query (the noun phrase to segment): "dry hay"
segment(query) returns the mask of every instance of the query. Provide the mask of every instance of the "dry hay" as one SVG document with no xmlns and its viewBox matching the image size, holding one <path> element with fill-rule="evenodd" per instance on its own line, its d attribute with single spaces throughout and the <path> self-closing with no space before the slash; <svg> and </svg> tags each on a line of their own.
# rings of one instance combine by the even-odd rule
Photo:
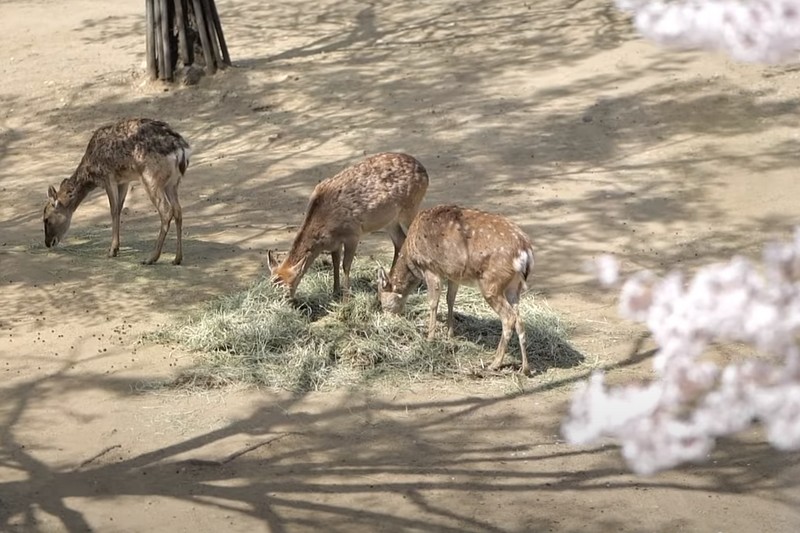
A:
<svg viewBox="0 0 800 533">
<path fill-rule="evenodd" d="M 501 333 L 500 320 L 475 288 L 461 287 L 456 301 L 455 336 L 448 338 L 442 321 L 433 341 L 426 340 L 427 302 L 423 286 L 409 298 L 404 317 L 381 313 L 375 291 L 375 261 L 356 258 L 352 274 L 353 296 L 344 304 L 332 292 L 330 263 L 318 261 L 302 280 L 294 303 L 284 299 L 282 290 L 263 278 L 244 290 L 221 297 L 211 303 L 198 315 L 151 336 L 162 342 L 175 342 L 196 351 L 198 355 L 197 365 L 183 372 L 174 382 L 175 386 L 208 388 L 240 383 L 283 388 L 298 391 L 324 389 L 381 379 L 416 381 L 446 376 L 485 377 L 505 373 L 487 371 L 486 366 L 493 356 Z M 552 367 L 567 368 L 579 364 L 583 357 L 566 341 L 570 328 L 548 306 L 536 302 L 530 293 L 520 302 L 520 311 L 525 320 L 529 360 L 533 369 L 540 372 Z M 519 365 L 519 345 L 512 339 L 505 360 Z M 447 310 L 443 300 L 440 306 L 440 322 Z"/>
</svg>

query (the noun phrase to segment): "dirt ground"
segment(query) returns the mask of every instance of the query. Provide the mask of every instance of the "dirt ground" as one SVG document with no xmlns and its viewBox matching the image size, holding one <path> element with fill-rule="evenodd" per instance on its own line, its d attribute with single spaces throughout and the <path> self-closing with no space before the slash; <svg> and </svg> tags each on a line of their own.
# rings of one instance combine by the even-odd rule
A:
<svg viewBox="0 0 800 533">
<path fill-rule="evenodd" d="M 640 40 L 609 2 L 594 0 L 484 1 L 218 1 L 235 66 L 188 89 L 142 83 L 144 5 L 138 0 L 5 0 L 0 8 L 0 372 L 0 531 L 587 531 L 795 532 L 800 528 L 800 454 L 779 454 L 766 446 L 755 431 L 722 443 L 708 462 L 644 479 L 630 475 L 614 446 L 570 448 L 558 434 L 572 386 L 596 368 L 606 368 L 617 383 L 649 375 L 649 345 L 635 349 L 641 329 L 616 318 L 614 295 L 602 293 L 582 271 L 582 262 L 606 251 L 622 257 L 626 270 L 688 268 L 739 252 L 756 257 L 764 241 L 789 235 L 800 211 L 798 176 L 798 69 L 738 65 L 712 54 L 666 52 Z M 287 248 L 314 183 L 370 152 L 404 150 L 423 161 L 432 177 L 426 205 L 452 201 L 505 213 L 524 227 L 538 246 L 534 293 L 578 327 L 573 342 L 586 359 L 579 368 L 548 370 L 527 380 L 420 384 L 296 394 L 266 390 L 226 390 L 197 393 L 144 390 L 193 362 L 191 353 L 138 341 L 142 335 L 197 308 L 210 298 L 245 286 L 263 272 L 266 248 Z M 192 142 L 195 154 L 181 189 L 185 220 L 185 265 L 172 267 L 173 236 L 158 266 L 140 266 L 157 236 L 157 215 L 139 187 L 132 189 L 123 217 L 121 257 L 105 259 L 111 231 L 106 198 L 98 191 L 77 211 L 67 243 L 54 252 L 44 248 L 41 213 L 47 187 L 71 175 L 94 128 L 123 116 L 147 116 L 167 120 Z M 385 234 L 366 238 L 361 253 L 391 250 Z"/>
</svg>

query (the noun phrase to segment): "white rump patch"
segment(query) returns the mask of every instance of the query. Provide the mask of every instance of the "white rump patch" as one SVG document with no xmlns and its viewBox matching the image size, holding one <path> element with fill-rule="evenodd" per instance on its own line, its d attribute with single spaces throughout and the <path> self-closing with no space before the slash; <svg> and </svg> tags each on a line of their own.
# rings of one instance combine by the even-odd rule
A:
<svg viewBox="0 0 800 533">
<path fill-rule="evenodd" d="M 185 149 L 179 148 L 173 152 L 168 156 L 175 161 L 176 165 L 183 159 L 188 166 L 189 159 L 191 155 L 191 149 L 187 148 Z"/>
<path fill-rule="evenodd" d="M 532 269 L 534 262 L 533 254 L 532 250 L 521 250 L 518 255 L 514 260 L 513 264 L 515 270 L 521 274 L 528 272 Z"/>
<path fill-rule="evenodd" d="M 171 162 L 173 169 L 170 181 L 172 181 L 181 175 L 180 168 L 182 160 L 184 164 L 184 168 L 188 167 L 191 154 L 192 153 L 190 148 L 179 148 L 165 157 Z"/>
</svg>

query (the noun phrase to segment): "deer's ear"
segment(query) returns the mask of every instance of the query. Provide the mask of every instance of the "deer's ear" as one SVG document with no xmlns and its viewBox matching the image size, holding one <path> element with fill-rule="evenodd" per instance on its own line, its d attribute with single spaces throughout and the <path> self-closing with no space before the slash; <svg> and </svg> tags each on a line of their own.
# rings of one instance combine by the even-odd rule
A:
<svg viewBox="0 0 800 533">
<path fill-rule="evenodd" d="M 305 270 L 306 265 L 308 260 L 308 256 L 306 256 L 291 267 L 291 269 L 295 275 L 302 275 L 302 274 Z"/>
<path fill-rule="evenodd" d="M 267 267 L 271 274 L 272 270 L 279 266 L 279 262 L 275 256 L 272 250 L 268 250 L 268 262 Z"/>
<path fill-rule="evenodd" d="M 57 192 L 55 188 L 51 185 L 48 189 L 48 199 L 52 200 L 53 202 L 57 201 Z"/>
<path fill-rule="evenodd" d="M 390 284 L 388 276 L 385 271 L 383 267 L 379 267 L 378 274 L 378 287 L 382 290 L 386 290 L 389 288 Z"/>
</svg>

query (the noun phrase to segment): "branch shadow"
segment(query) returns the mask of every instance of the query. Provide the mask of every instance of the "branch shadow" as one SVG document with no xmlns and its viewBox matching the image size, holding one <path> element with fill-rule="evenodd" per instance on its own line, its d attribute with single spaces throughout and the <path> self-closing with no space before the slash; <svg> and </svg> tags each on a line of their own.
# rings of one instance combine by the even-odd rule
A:
<svg viewBox="0 0 800 533">
<path fill-rule="evenodd" d="M 634 39 L 626 17 L 607 4 L 572 4 L 562 0 L 495 6 L 484 0 L 474 0 L 454 6 L 416 2 L 412 7 L 381 1 L 365 5 L 344 2 L 305 11 L 290 3 L 277 3 L 266 12 L 258 2 L 219 3 L 232 50 L 262 50 L 265 33 L 277 38 L 264 54 L 238 53 L 238 66 L 191 88 L 130 94 L 129 88 L 95 94 L 91 83 L 80 89 L 90 96 L 67 107 L 52 110 L 43 119 L 49 131 L 66 124 L 82 138 L 105 121 L 129 115 L 151 115 L 172 122 L 194 144 L 196 154 L 182 189 L 188 227 L 208 244 L 228 227 L 250 229 L 248 242 L 262 249 L 286 246 L 301 219 L 312 186 L 366 153 L 400 148 L 418 156 L 432 175 L 427 205 L 447 201 L 509 212 L 534 238 L 544 257 L 559 259 L 540 262 L 541 280 L 559 280 L 566 264 L 571 275 L 609 241 L 631 261 L 647 261 L 650 254 L 659 265 L 683 256 L 692 243 L 647 254 L 650 237 L 640 226 L 657 223 L 663 227 L 686 223 L 718 228 L 696 240 L 735 243 L 762 230 L 760 223 L 726 229 L 713 192 L 723 186 L 718 170 L 735 166 L 745 173 L 796 167 L 797 142 L 787 141 L 754 154 L 736 155 L 710 143 L 701 151 L 685 152 L 682 147 L 705 137 L 734 137 L 790 124 L 797 102 L 768 91 L 742 91 L 725 79 L 672 81 L 692 56 L 656 54 L 639 64 L 573 77 L 562 83 L 535 83 L 535 71 L 573 64 L 619 48 Z M 141 34 L 140 21 L 127 17 L 86 21 L 78 31 L 82 39 L 103 39 L 98 27 L 110 27 L 121 40 Z M 619 95 L 619 85 L 655 72 L 665 81 Z M 521 85 L 514 95 L 495 94 L 485 82 L 499 77 Z M 4 227 L 33 234 L 35 216 L 27 216 Z M 568 190 L 570 182 L 596 182 L 589 192 L 576 194 Z M 543 288 L 549 296 L 575 286 L 553 281 Z M 590 103 L 566 108 L 551 103 L 576 99 Z M 319 155 L 331 145 L 339 147 L 336 157 Z M 208 281 L 221 290 L 230 285 L 212 276 Z M 459 46 L 476 46 L 469 55 L 458 55 Z M 98 224 L 103 214 L 79 223 Z"/>
<path fill-rule="evenodd" d="M 88 328 L 117 307 L 107 291 L 132 302 L 126 312 L 143 314 L 154 308 L 175 313 L 238 285 L 258 268 L 258 249 L 287 246 L 314 184 L 367 153 L 398 149 L 417 155 L 432 175 L 427 204 L 454 202 L 510 213 L 537 241 L 537 276 L 547 296 L 581 291 L 587 300 L 602 299 L 592 284 L 573 280 L 584 260 L 611 249 L 629 266 L 662 269 L 756 251 L 766 234 L 785 232 L 797 217 L 790 211 L 731 223 L 716 198 L 728 171 L 748 177 L 797 167 L 798 144 L 792 139 L 753 143 L 744 154 L 730 148 L 728 141 L 793 126 L 797 102 L 777 91 L 747 91 L 724 77 L 702 81 L 679 79 L 693 56 L 647 53 L 637 62 L 620 60 L 602 73 L 583 69 L 584 62 L 604 54 L 624 54 L 632 36 L 628 21 L 608 3 L 553 0 L 499 4 L 481 0 L 453 3 L 340 2 L 311 7 L 291 2 L 263 3 L 249 0 L 218 3 L 236 66 L 187 89 L 132 89 L 130 80 L 98 76 L 72 88 L 65 105 L 39 105 L 34 95 L 14 95 L 14 105 L 40 110 L 26 127 L 0 137 L 0 202 L 4 207 L 0 232 L 13 249 L 1 251 L 4 315 L 24 316 L 46 307 L 70 317 L 80 310 Z M 127 496 L 156 496 L 250 518 L 274 530 L 303 529 L 350 532 L 353 527 L 424 531 L 647 530 L 634 508 L 627 523 L 599 519 L 585 494 L 605 506 L 633 485 L 664 493 L 758 494 L 795 510 L 797 454 L 776 455 L 762 444 L 725 442 L 711 467 L 692 467 L 644 481 L 626 477 L 610 448 L 534 451 L 556 425 L 555 404 L 535 432 L 522 438 L 509 432 L 531 420 L 520 415 L 518 404 L 585 379 L 589 371 L 576 373 L 511 398 L 408 402 L 365 399 L 355 393 L 307 413 L 304 395 L 255 409 L 223 427 L 170 445 L 99 459 L 79 468 L 56 467 L 36 457 L 43 450 L 17 438 L 21 418 L 34 402 L 55 401 L 69 391 L 96 390 L 119 395 L 136 384 L 96 375 L 56 375 L 3 385 L 2 464 L 20 474 L 0 484 L 0 523 L 9 530 L 37 530 L 40 509 L 70 531 L 93 527 L 79 499 L 112 503 Z M 28 242 L 41 240 L 40 207 L 47 186 L 72 172 L 91 132 L 101 124 L 131 114 L 164 118 L 187 136 L 197 152 L 181 189 L 188 230 L 187 267 L 143 270 L 92 256 L 108 239 L 76 244 L 71 253 L 42 254 Z M 123 18 L 87 20 L 75 38 L 95 45 L 111 35 L 128 50 L 141 49 L 141 19 Z M 191 461 L 212 445 L 227 449 L 234 437 L 258 440 L 285 434 L 285 438 L 219 466 Z M 155 232 L 155 217 L 133 218 L 122 235 L 132 250 L 146 251 Z M 108 222 L 106 210 L 85 208 L 76 222 L 90 233 Z M 38 161 L 22 152 L 27 143 L 72 156 Z M 656 241 L 682 223 L 698 229 L 676 244 Z M 504 524 L 481 506 L 484 497 L 493 505 L 514 505 Z M 693 518 L 663 518 L 664 530 L 692 530 Z M 607 366 L 610 371 L 641 363 L 647 352 Z M 633 87 L 635 81 L 652 74 L 655 81 Z M 770 70 L 770 77 L 793 72 Z"/>
<path fill-rule="evenodd" d="M 118 498 L 162 498 L 216 511 L 280 531 L 309 528 L 351 532 L 355 526 L 393 531 L 517 531 L 555 527 L 567 521 L 565 530 L 604 531 L 608 523 L 593 516 L 594 505 L 617 498 L 614 493 L 639 490 L 705 494 L 773 494 L 778 504 L 792 509 L 798 502 L 791 494 L 798 481 L 782 472 L 800 466 L 800 453 L 776 455 L 767 445 L 733 439 L 722 443 L 711 464 L 685 467 L 676 473 L 640 479 L 627 475 L 614 457 L 615 447 L 576 449 L 558 443 L 542 447 L 542 438 L 548 428 L 521 442 L 514 431 L 524 419 L 514 405 L 537 396 L 544 387 L 512 397 L 417 400 L 401 403 L 351 392 L 319 409 L 308 409 L 310 396 L 296 395 L 253 408 L 251 414 L 169 445 L 139 452 L 125 449 L 111 438 L 94 446 L 111 445 L 73 467 L 53 467 L 36 457 L 44 449 L 18 440 L 14 432 L 26 409 L 61 390 L 100 389 L 117 395 L 132 384 L 99 376 L 67 375 L 60 373 L 2 388 L 2 397 L 13 406 L 7 410 L 0 434 L 2 449 L 1 467 L 18 471 L 13 480 L 0 481 L 0 523 L 6 531 L 40 531 L 39 522 L 44 514 L 69 531 L 96 529 L 97 512 L 91 521 L 82 510 L 88 501 L 112 511 Z M 513 501 L 515 517 L 485 516 L 475 507 L 455 502 Z M 571 505 L 573 517 L 586 520 L 580 529 L 556 510 L 522 504 L 539 498 Z M 621 528 L 632 531 L 644 523 L 633 516 Z M 663 518 L 665 523 L 683 519 L 685 527 L 698 527 L 687 518 Z M 142 526 L 147 528 L 148 517 L 142 516 Z M 575 492 L 587 496 L 575 500 Z"/>
</svg>

